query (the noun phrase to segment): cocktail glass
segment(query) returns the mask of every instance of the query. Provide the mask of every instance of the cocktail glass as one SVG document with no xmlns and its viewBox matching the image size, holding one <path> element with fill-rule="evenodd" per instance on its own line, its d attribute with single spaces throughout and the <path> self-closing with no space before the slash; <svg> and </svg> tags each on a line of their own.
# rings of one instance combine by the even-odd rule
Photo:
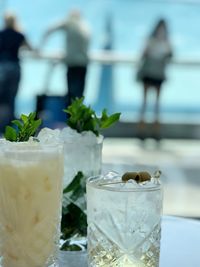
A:
<svg viewBox="0 0 200 267">
<path fill-rule="evenodd" d="M 120 175 L 116 175 L 111 178 L 101 176 L 90 178 L 87 183 L 87 208 L 88 230 L 88 262 L 90 267 L 97 267 L 101 266 L 108 267 L 159 267 L 159 261 L 161 224 L 162 202 L 162 188 L 158 180 L 152 178 L 151 181 L 138 184 L 134 181 L 122 182 Z"/>
<path fill-rule="evenodd" d="M 57 267 L 57 255 L 59 248 L 60 225 L 61 213 L 63 166 L 63 148 L 61 144 L 43 144 L 35 141 L 18 143 L 1 140 L 0 143 L 0 267 Z"/>
<path fill-rule="evenodd" d="M 97 137 L 95 134 L 89 131 L 87 132 L 79 133 L 69 127 L 67 127 L 61 130 L 60 138 L 64 143 L 64 186 L 68 185 L 74 178 L 78 172 L 82 172 L 85 177 L 89 177 L 101 174 L 102 155 L 103 137 L 101 135 Z"/>
</svg>

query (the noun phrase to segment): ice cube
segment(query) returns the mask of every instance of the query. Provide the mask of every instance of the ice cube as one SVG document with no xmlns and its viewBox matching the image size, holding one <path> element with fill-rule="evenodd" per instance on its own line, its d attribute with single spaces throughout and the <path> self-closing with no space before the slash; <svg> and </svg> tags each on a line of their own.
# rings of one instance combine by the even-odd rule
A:
<svg viewBox="0 0 200 267">
<path fill-rule="evenodd" d="M 93 145 L 101 143 L 103 141 L 103 137 L 102 135 L 98 136 L 96 136 L 93 132 L 89 131 L 86 131 L 82 133 L 83 139 L 84 139 L 84 143 L 92 145 L 95 144 Z"/>
<path fill-rule="evenodd" d="M 139 182 L 138 184 L 135 180 L 131 179 L 126 182 L 125 183 L 128 188 L 139 188 Z"/>
<path fill-rule="evenodd" d="M 60 131 L 59 129 L 55 129 L 55 130 L 45 127 L 47 128 L 43 128 L 39 133 L 37 137 L 41 143 L 48 144 L 52 144 L 61 142 L 60 141 Z"/>
<path fill-rule="evenodd" d="M 129 190 L 134 189 L 141 190 L 147 188 L 153 188 L 156 186 L 160 185 L 160 179 L 153 177 L 151 177 L 151 180 L 149 180 L 142 182 L 138 183 L 136 180 L 132 179 L 130 179 L 127 181 L 126 182 L 122 181 L 122 178 L 120 174 L 116 172 L 112 171 L 107 173 L 106 174 L 99 177 L 97 181 L 98 184 L 104 186 L 111 188 L 113 187 L 114 188 L 121 190 Z"/>
<path fill-rule="evenodd" d="M 119 179 L 119 174 L 117 172 L 111 171 L 109 172 L 103 176 L 104 181 L 105 180 L 109 180 L 116 179 L 118 177 Z"/>
<path fill-rule="evenodd" d="M 61 130 L 60 137 L 63 141 L 73 142 L 75 139 L 79 139 L 80 138 L 80 134 L 75 130 L 69 127 L 65 127 Z"/>
<path fill-rule="evenodd" d="M 79 133 L 76 130 L 69 127 L 66 127 L 61 130 L 61 134 L 60 136 L 63 141 L 66 142 L 72 143 L 73 142 L 85 144 L 87 145 L 87 144 L 91 146 L 92 145 L 102 143 L 103 139 L 103 135 L 97 136 L 92 132 L 90 131 L 86 131 Z"/>
<path fill-rule="evenodd" d="M 151 179 L 151 183 L 153 183 L 155 185 L 160 185 L 161 183 L 160 179 L 158 178 L 152 177 Z"/>
</svg>

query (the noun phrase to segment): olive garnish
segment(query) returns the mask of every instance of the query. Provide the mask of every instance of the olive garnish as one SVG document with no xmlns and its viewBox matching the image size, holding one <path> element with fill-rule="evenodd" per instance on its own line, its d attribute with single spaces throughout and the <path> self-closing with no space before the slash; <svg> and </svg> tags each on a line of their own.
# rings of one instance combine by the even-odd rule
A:
<svg viewBox="0 0 200 267">
<path fill-rule="evenodd" d="M 124 173 L 122 177 L 122 181 L 126 182 L 130 180 L 134 180 L 138 183 L 140 183 L 151 180 L 151 176 L 148 172 L 144 171 L 140 172 L 128 172 Z"/>
</svg>

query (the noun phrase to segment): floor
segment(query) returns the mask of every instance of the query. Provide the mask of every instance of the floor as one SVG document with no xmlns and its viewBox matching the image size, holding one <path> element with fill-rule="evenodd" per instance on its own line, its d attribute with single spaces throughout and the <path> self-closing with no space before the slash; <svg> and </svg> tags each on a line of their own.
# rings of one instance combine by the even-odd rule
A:
<svg viewBox="0 0 200 267">
<path fill-rule="evenodd" d="M 116 171 L 122 174 L 127 171 L 131 171 L 146 170 L 153 174 L 155 170 L 161 170 L 162 174 L 161 178 L 164 186 L 164 214 L 169 215 L 173 215 L 196 218 L 200 218 L 200 141 L 188 140 L 163 140 L 158 143 L 150 139 L 142 142 L 137 139 L 130 139 L 126 138 L 122 139 L 118 138 L 107 138 L 104 140 L 103 155 L 103 172 L 112 171 Z"/>
</svg>

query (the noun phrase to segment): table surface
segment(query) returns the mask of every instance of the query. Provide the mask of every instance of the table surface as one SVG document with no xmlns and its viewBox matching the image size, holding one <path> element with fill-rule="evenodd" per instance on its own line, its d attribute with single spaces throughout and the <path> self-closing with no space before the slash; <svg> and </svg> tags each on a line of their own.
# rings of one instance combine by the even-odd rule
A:
<svg viewBox="0 0 200 267">
<path fill-rule="evenodd" d="M 200 267 L 200 221 L 170 216 L 164 216 L 162 222 L 162 231 L 161 244 L 160 267 Z M 73 264 L 71 259 L 67 262 L 60 263 L 60 267 L 73 267 L 77 265 L 78 258 L 75 264 Z M 81 267 L 83 267 L 83 263 L 82 261 Z M 86 264 L 86 262 L 84 266 L 88 264 Z"/>
<path fill-rule="evenodd" d="M 195 220 L 186 219 L 177 217 L 172 217 L 164 217 L 162 224 L 161 252 L 160 263 L 160 267 L 200 267 L 200 222 Z"/>
</svg>

